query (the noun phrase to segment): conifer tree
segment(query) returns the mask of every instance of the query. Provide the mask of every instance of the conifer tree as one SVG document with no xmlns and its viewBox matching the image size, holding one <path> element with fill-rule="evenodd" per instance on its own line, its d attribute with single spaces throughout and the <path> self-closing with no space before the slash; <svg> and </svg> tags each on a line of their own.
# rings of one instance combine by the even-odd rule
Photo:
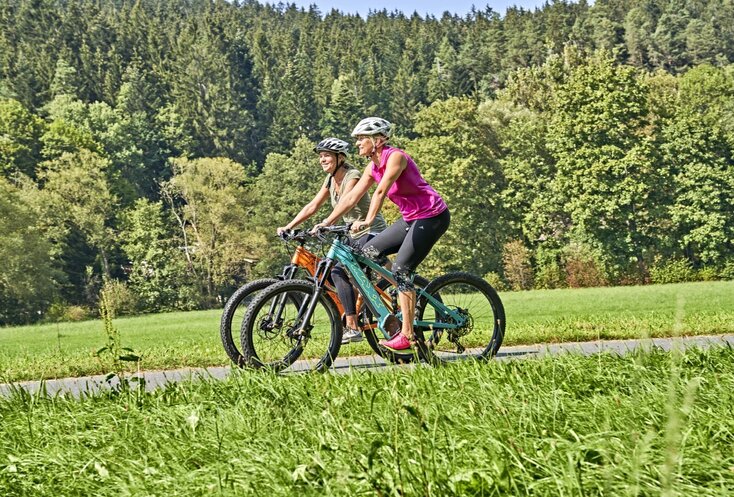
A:
<svg viewBox="0 0 734 497">
<path fill-rule="evenodd" d="M 356 82 L 352 73 L 341 76 L 334 80 L 332 86 L 331 97 L 322 117 L 321 122 L 322 136 L 332 136 L 347 140 L 352 129 L 362 117 L 363 109 L 363 104 L 356 91 Z"/>
</svg>

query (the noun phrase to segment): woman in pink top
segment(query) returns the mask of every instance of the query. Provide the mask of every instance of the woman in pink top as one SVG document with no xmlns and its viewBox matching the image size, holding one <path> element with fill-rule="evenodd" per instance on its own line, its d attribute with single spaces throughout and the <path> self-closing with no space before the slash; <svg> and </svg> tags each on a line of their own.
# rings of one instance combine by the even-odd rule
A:
<svg viewBox="0 0 734 497">
<path fill-rule="evenodd" d="M 369 241 L 362 250 L 367 256 L 377 259 L 387 255 L 397 253 L 392 269 L 396 279 L 403 319 L 401 331 L 389 340 L 379 342 L 384 346 L 393 350 L 402 350 L 410 348 L 413 337 L 413 323 L 415 311 L 416 295 L 412 280 L 416 268 L 425 258 L 435 243 L 446 231 L 450 223 L 450 215 L 446 204 L 439 194 L 424 180 L 412 158 L 402 150 L 387 145 L 392 132 L 392 123 L 378 117 L 362 119 L 351 134 L 356 137 L 360 155 L 371 159 L 362 177 L 354 187 L 341 201 L 331 214 L 319 225 L 331 225 L 345 212 L 352 208 L 373 184 L 377 184 L 365 221 L 353 223 L 352 231 L 364 230 L 374 221 L 386 197 L 396 204 L 403 217 Z"/>
</svg>

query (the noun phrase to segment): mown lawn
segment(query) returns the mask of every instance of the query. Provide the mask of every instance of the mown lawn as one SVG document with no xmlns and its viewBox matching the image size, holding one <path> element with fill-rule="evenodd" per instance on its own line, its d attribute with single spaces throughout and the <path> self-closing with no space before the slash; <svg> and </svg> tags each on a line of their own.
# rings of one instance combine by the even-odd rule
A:
<svg viewBox="0 0 734 497">
<path fill-rule="evenodd" d="M 203 496 L 218 495 L 395 495 L 418 496 L 477 495 L 495 496 L 664 495 L 726 496 L 734 494 L 734 349 L 722 347 L 704 351 L 632 353 L 621 357 L 610 353 L 588 357 L 569 355 L 517 361 L 463 362 L 440 368 L 392 369 L 386 372 L 356 371 L 349 375 L 276 375 L 245 371 L 220 382 L 181 383 L 147 394 L 130 391 L 100 393 L 80 400 L 16 394 L 0 400 L 0 495 L 35 496 L 80 495 L 110 496 L 139 495 Z"/>
<path fill-rule="evenodd" d="M 500 294 L 506 308 L 507 322 L 506 345 L 584 340 L 728 333 L 734 332 L 734 281 L 649 286 L 510 292 Z M 87 322 L 51 324 L 0 329 L 0 381 L 9 381 L 84 375 L 109 372 L 110 366 L 95 357 L 94 352 L 105 345 L 106 338 L 101 320 Z M 129 364 L 130 368 L 165 369 L 186 366 L 208 366 L 229 364 L 219 341 L 220 310 L 150 315 L 115 319 L 114 324 L 120 333 L 122 345 L 133 349 L 143 358 L 139 365 Z M 341 355 L 372 353 L 365 342 L 341 348 Z"/>
</svg>

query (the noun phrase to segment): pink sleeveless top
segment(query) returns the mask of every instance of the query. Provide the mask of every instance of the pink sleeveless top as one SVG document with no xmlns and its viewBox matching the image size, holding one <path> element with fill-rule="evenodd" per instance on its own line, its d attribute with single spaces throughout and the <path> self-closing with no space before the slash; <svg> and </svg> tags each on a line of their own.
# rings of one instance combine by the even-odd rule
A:
<svg viewBox="0 0 734 497">
<path fill-rule="evenodd" d="M 413 159 L 402 150 L 389 146 L 385 146 L 382 151 L 379 166 L 371 162 L 373 178 L 378 184 L 384 176 L 388 159 L 393 153 L 401 153 L 407 160 L 407 166 L 387 192 L 387 197 L 396 204 L 402 216 L 406 222 L 434 217 L 440 214 L 447 209 L 447 205 L 442 198 L 425 180 L 421 175 Z"/>
</svg>

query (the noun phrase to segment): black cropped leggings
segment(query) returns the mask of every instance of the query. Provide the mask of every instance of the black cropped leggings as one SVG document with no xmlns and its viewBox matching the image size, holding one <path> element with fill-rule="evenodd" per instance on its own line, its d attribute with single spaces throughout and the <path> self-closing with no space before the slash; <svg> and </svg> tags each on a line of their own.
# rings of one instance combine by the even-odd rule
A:
<svg viewBox="0 0 734 497">
<path fill-rule="evenodd" d="M 450 214 L 448 208 L 440 214 L 434 217 L 407 222 L 401 218 L 366 243 L 363 250 L 364 254 L 371 258 L 376 258 L 396 253 L 397 256 L 392 266 L 392 271 L 395 276 L 400 291 L 413 291 L 412 276 L 418 266 L 427 256 L 431 249 L 448 228 L 450 224 Z"/>
</svg>

